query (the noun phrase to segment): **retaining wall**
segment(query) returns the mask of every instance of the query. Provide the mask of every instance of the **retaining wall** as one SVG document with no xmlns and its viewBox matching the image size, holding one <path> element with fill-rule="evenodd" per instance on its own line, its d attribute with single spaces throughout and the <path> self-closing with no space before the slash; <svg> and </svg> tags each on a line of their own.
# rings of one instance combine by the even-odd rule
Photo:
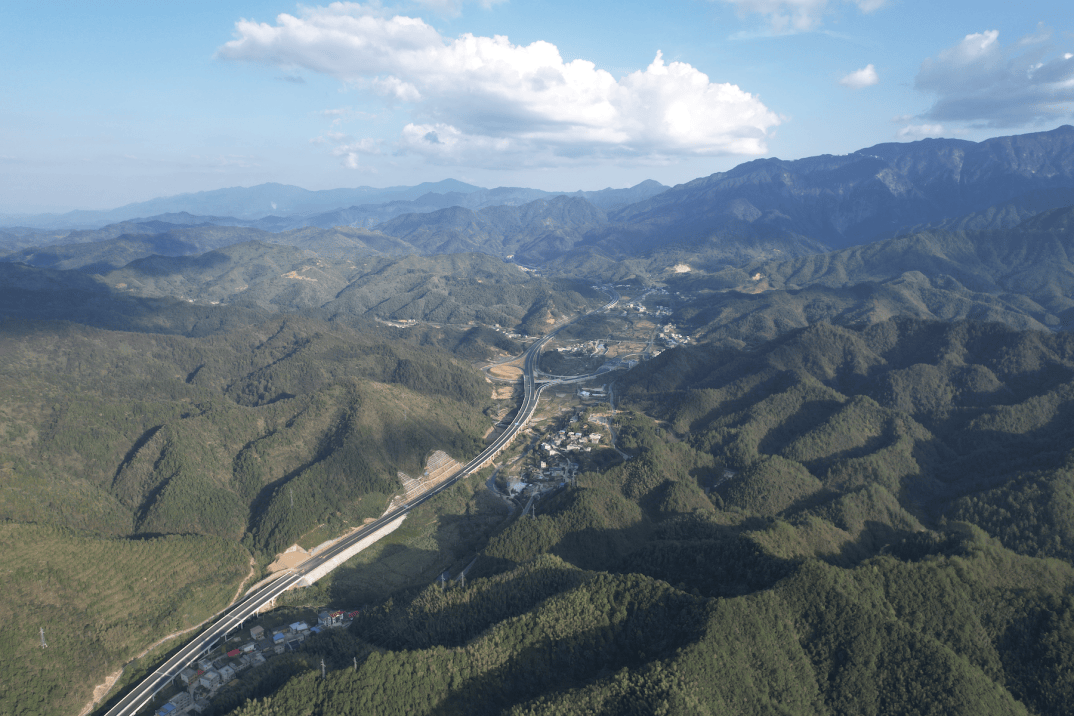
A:
<svg viewBox="0 0 1074 716">
<path fill-rule="evenodd" d="M 404 514 L 359 541 L 341 553 L 337 555 L 305 575 L 295 586 L 310 586 L 348 560 L 380 539 L 394 531 L 400 526 L 407 516 Z"/>
</svg>

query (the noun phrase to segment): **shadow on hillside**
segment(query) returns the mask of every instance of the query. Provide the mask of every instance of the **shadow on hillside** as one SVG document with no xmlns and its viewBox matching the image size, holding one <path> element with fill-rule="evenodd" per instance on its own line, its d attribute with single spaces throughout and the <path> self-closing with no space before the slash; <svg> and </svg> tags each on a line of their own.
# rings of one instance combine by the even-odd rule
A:
<svg viewBox="0 0 1074 716">
<path fill-rule="evenodd" d="M 636 669 L 702 639 L 707 621 L 702 602 L 688 595 L 665 594 L 646 604 L 648 595 L 633 593 L 629 584 L 617 580 L 592 584 L 580 598 L 576 613 L 565 609 L 520 623 L 510 624 L 516 631 L 503 637 L 516 645 L 507 646 L 502 640 L 496 645 L 474 644 L 475 661 L 495 658 L 492 653 L 481 654 L 482 650 L 501 652 L 506 648 L 511 655 L 498 666 L 466 682 L 430 711 L 437 716 L 461 714 L 501 713 L 538 695 L 548 696 L 582 686 L 594 680 L 609 677 L 624 668 Z M 590 603 L 608 603 L 609 612 L 598 617 L 604 624 L 595 626 Z M 546 631 L 538 632 L 538 623 L 546 623 Z M 524 646 L 527 641 L 539 643 Z"/>
<path fill-rule="evenodd" d="M 470 515 L 440 515 L 436 531 L 428 535 L 420 533 L 396 535 L 395 540 L 378 548 L 370 561 L 351 560 L 334 571 L 329 594 L 331 604 L 344 606 L 360 603 L 377 603 L 401 593 L 419 591 L 435 583 L 442 573 L 447 572 L 449 577 L 454 580 L 491 533 L 502 523 L 502 515 L 487 511 L 480 511 Z M 404 520 L 402 529 L 410 528 Z"/>
<path fill-rule="evenodd" d="M 845 542 L 836 554 L 818 555 L 830 563 L 845 567 L 852 567 L 883 552 L 895 553 L 890 551 L 893 545 L 906 544 L 910 543 L 918 533 L 912 530 L 895 528 L 890 525 L 874 520 L 866 520 L 855 541 Z"/>
<path fill-rule="evenodd" d="M 438 550 L 413 547 L 401 543 L 383 545 L 370 562 L 349 562 L 333 571 L 329 591 L 329 603 L 338 606 L 377 603 L 405 590 L 419 589 L 432 583 L 440 572 L 453 561 Z"/>
<path fill-rule="evenodd" d="M 611 570 L 620 573 L 639 573 L 668 583 L 681 590 L 709 597 L 734 597 L 768 589 L 795 571 L 800 562 L 771 556 L 742 534 L 746 531 L 745 525 L 701 531 L 695 535 L 675 535 L 678 539 L 661 539 L 659 534 L 615 564 Z"/>
<path fill-rule="evenodd" d="M 108 286 L 78 271 L 53 271 L 36 269 L 20 264 L 0 263 L 0 316 L 26 320 L 63 320 L 108 330 L 201 336 L 227 332 L 244 326 L 260 324 L 271 318 L 272 314 L 256 306 L 231 304 L 227 306 L 198 305 L 172 298 L 145 298 L 133 296 L 120 289 Z M 0 330 L 10 330 L 9 326 L 1 326 Z"/>
<path fill-rule="evenodd" d="M 463 646 L 499 622 L 515 618 L 537 607 L 549 599 L 577 588 L 592 579 L 592 574 L 555 562 L 539 562 L 502 577 L 468 582 L 465 587 L 452 580 L 442 587 L 433 586 L 414 595 L 412 599 L 400 599 L 395 603 L 386 603 L 358 616 L 355 627 L 365 640 L 389 649 L 422 649 L 440 646 L 449 648 Z"/>
</svg>

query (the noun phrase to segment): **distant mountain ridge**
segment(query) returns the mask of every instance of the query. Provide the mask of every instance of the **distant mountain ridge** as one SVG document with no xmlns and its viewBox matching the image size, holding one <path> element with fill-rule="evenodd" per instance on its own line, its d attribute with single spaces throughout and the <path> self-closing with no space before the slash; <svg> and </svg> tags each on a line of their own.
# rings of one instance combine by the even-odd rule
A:
<svg viewBox="0 0 1074 716">
<path fill-rule="evenodd" d="M 760 159 L 672 188 L 656 196 L 609 213 L 610 224 L 587 242 L 618 253 L 645 253 L 673 237 L 677 242 L 702 246 L 718 242 L 746 244 L 774 240 L 819 242 L 834 249 L 890 237 L 911 227 L 958 217 L 1042 191 L 1074 188 L 1074 127 L 1065 125 L 1051 131 L 995 138 L 976 143 L 958 139 L 927 139 L 910 143 L 885 143 L 842 156 L 824 155 L 796 160 Z"/>
<path fill-rule="evenodd" d="M 277 232 L 310 226 L 325 228 L 344 226 L 367 228 L 407 213 L 422 213 L 457 206 L 476 210 L 492 206 L 517 206 L 540 199 L 548 199 L 558 196 L 582 197 L 604 210 L 611 210 L 652 196 L 669 188 L 650 179 L 628 188 L 570 192 L 556 192 L 518 187 L 482 188 L 452 179 L 438 182 L 378 189 L 367 187 L 313 191 L 292 186 L 273 184 L 215 190 L 155 199 L 105 211 L 75 211 L 60 215 L 49 214 L 0 217 L 0 225 L 7 224 L 24 233 L 31 227 L 41 230 L 70 229 L 93 229 L 129 221 L 165 221 L 173 223 L 241 226 Z"/>
<path fill-rule="evenodd" d="M 1074 127 L 1064 125 L 1054 130 L 973 142 L 948 138 L 881 144 L 842 156 L 824 155 L 788 161 L 774 158 L 756 160 L 669 189 L 651 180 L 626 189 L 562 193 L 515 187 L 485 189 L 451 180 L 405 188 L 340 190 L 371 201 L 323 211 L 252 216 L 215 211 L 228 195 L 257 201 L 291 192 L 290 208 L 337 200 L 345 195 L 271 185 L 198 194 L 135 205 L 139 209 L 170 208 L 168 212 L 104 227 L 100 233 L 0 229 L 0 242 L 8 251 L 44 245 L 116 238 L 123 233 L 175 233 L 181 226 L 184 240 L 212 249 L 194 234 L 248 231 L 240 239 L 287 243 L 317 251 L 317 229 L 335 232 L 333 256 L 352 248 L 360 254 L 483 252 L 535 264 L 554 262 L 581 252 L 597 252 L 613 261 L 646 258 L 669 250 L 695 256 L 699 264 L 711 267 L 813 255 L 923 230 L 974 230 L 1011 228 L 1038 213 L 1074 204 Z M 174 199 L 197 203 L 197 207 L 164 206 Z M 253 235 L 257 231 L 274 233 L 275 237 Z"/>
<path fill-rule="evenodd" d="M 114 223 L 163 214 L 187 212 L 196 216 L 209 216 L 251 220 L 271 215 L 313 213 L 360 203 L 381 203 L 398 200 L 411 200 L 431 192 L 446 192 L 467 193 L 481 188 L 453 179 L 437 182 L 426 182 L 412 187 L 398 186 L 384 188 L 364 187 L 311 191 L 295 186 L 269 183 L 248 187 L 234 187 L 159 198 L 102 211 L 78 210 L 61 214 L 18 215 L 0 217 L 0 223 L 46 229 L 63 228 L 97 228 Z"/>
<path fill-rule="evenodd" d="M 607 222 L 604 212 L 579 196 L 558 195 L 518 205 L 495 205 L 476 210 L 454 206 L 427 213 L 406 213 L 377 226 L 376 230 L 343 225 L 307 226 L 274 233 L 259 227 L 194 222 L 200 218 L 187 214 L 163 215 L 169 222 L 156 219 L 115 224 L 96 231 L 71 232 L 58 244 L 37 247 L 27 238 L 29 246 L 0 257 L 2 261 L 22 262 L 33 266 L 103 273 L 154 253 L 169 256 L 185 256 L 252 240 L 292 246 L 312 251 L 327 258 L 445 254 L 477 252 L 505 257 L 518 253 L 531 263 L 557 256 L 581 240 L 590 231 Z"/>
<path fill-rule="evenodd" d="M 685 274 L 668 277 L 669 287 L 702 295 L 678 313 L 678 321 L 709 344 L 745 347 L 817 323 L 859 326 L 875 324 L 896 316 L 937 321 L 975 320 L 1002 323 L 1020 331 L 1067 332 L 1074 329 L 1074 206 L 1041 213 L 1010 229 L 971 231 L 926 231 L 822 254 L 779 260 L 759 261 L 714 273 Z"/>
</svg>

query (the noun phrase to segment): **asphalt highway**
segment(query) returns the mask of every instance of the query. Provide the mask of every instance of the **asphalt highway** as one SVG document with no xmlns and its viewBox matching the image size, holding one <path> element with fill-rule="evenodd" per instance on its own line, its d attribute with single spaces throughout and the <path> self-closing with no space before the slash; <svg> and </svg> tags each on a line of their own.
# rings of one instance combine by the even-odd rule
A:
<svg viewBox="0 0 1074 716">
<path fill-rule="evenodd" d="M 561 330 L 585 315 L 610 309 L 619 301 L 619 295 L 611 287 L 604 287 L 612 300 L 605 305 L 558 327 L 531 345 L 524 354 L 524 400 L 508 428 L 478 455 L 438 486 L 340 540 L 335 544 L 226 610 L 218 619 L 150 674 L 106 712 L 106 716 L 133 716 L 184 669 L 263 607 L 302 579 L 307 573 L 348 549 L 356 543 L 480 469 L 503 449 L 527 423 L 535 412 L 542 389 L 561 381 L 550 381 L 538 385 L 533 377 L 542 347 Z"/>
</svg>

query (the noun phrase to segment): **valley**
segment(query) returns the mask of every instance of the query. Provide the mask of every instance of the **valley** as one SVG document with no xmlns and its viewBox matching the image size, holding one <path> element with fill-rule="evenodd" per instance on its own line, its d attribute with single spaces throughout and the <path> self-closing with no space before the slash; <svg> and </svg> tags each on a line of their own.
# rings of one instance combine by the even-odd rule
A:
<svg viewBox="0 0 1074 716">
<path fill-rule="evenodd" d="M 165 712 L 168 698 L 207 714 L 378 713 L 912 713 L 1063 714 L 1071 696 L 1074 482 L 1074 129 L 1067 128 L 978 142 L 928 140 L 785 162 L 766 158 L 671 188 L 649 181 L 629 189 L 566 193 L 449 183 L 317 193 L 270 185 L 162 200 L 109 213 L 0 229 L 0 532 L 4 557 L 0 662 L 34 676 L 0 696 L 0 710 L 17 715 L 73 713 L 93 702 L 94 687 L 127 668 L 90 714 Z M 228 642 L 207 653 L 214 671 L 240 663 L 254 615 L 269 631 L 343 611 L 347 626 L 287 631 L 285 650 L 211 688 L 179 681 L 191 659 L 228 629 L 186 635 L 134 659 L 159 639 L 205 621 L 271 572 L 283 575 L 255 605 L 240 598 Z M 309 585 L 281 591 L 324 560 L 391 523 L 394 529 Z M 161 669 L 163 691 L 120 704 L 142 678 Z M 343 537 L 308 563 L 276 560 Z M 271 195 L 281 211 L 257 215 L 242 202 Z"/>
</svg>

